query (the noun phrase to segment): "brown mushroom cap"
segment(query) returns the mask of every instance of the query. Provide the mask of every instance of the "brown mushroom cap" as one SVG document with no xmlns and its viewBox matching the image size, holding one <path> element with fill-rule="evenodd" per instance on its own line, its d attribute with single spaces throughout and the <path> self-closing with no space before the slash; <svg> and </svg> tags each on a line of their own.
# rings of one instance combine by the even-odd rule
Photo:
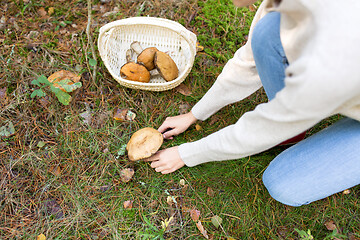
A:
<svg viewBox="0 0 360 240">
<path fill-rule="evenodd" d="M 148 127 L 141 129 L 134 133 L 131 137 L 127 145 L 126 149 L 128 153 L 128 156 L 131 161 L 136 161 L 142 159 L 147 158 L 156 153 L 161 146 L 163 142 L 163 137 L 161 133 L 155 129 Z"/>
<path fill-rule="evenodd" d="M 167 81 L 171 81 L 177 78 L 179 73 L 178 69 L 175 63 L 171 57 L 167 54 L 163 52 L 159 51 L 158 50 L 155 54 L 154 62 L 157 69 L 162 77 Z"/>
<path fill-rule="evenodd" d="M 130 62 L 123 65 L 120 70 L 120 76 L 125 79 L 135 81 L 141 82 L 145 82 L 146 83 L 150 81 L 150 72 L 147 70 L 145 66 L 132 62 Z"/>
<path fill-rule="evenodd" d="M 150 71 L 154 69 L 155 69 L 154 60 L 155 53 L 159 50 L 155 47 L 150 47 L 145 49 L 138 55 L 137 60 L 137 62 L 143 65 Z"/>
</svg>

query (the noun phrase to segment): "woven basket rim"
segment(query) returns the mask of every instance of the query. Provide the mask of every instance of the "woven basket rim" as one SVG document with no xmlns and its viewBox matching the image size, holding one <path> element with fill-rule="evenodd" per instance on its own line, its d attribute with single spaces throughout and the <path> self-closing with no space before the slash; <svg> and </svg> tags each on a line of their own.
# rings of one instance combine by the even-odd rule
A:
<svg viewBox="0 0 360 240">
<path fill-rule="evenodd" d="M 192 68 L 196 53 L 196 35 L 192 32 L 187 29 L 179 23 L 168 19 L 163 18 L 151 17 L 131 17 L 127 18 L 118 20 L 108 23 L 100 28 L 100 32 L 98 40 L 98 43 L 100 55 L 107 69 L 111 75 L 119 84 L 129 88 L 146 90 L 153 91 L 162 91 L 169 90 L 177 86 L 185 80 L 187 76 L 190 72 Z M 107 34 L 111 34 L 112 29 L 121 26 L 129 26 L 131 25 L 144 25 L 160 27 L 170 30 L 177 33 L 185 40 L 186 40 L 189 46 L 191 55 L 191 59 L 188 59 L 186 66 L 187 66 L 176 79 L 168 82 L 158 83 L 147 83 L 139 82 L 128 80 L 122 78 L 117 74 L 113 72 L 112 68 L 108 65 L 108 61 L 103 50 L 108 48 L 105 46 L 101 46 L 101 42 L 103 37 Z"/>
</svg>

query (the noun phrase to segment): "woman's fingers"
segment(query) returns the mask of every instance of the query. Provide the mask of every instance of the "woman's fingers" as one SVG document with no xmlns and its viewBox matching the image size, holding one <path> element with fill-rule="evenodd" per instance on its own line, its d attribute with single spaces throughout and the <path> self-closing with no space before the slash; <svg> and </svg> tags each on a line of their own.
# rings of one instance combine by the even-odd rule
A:
<svg viewBox="0 0 360 240">
<path fill-rule="evenodd" d="M 157 161 L 161 158 L 160 157 L 159 152 L 161 151 L 158 151 L 158 152 L 151 156 L 142 160 L 150 162 Z"/>
</svg>

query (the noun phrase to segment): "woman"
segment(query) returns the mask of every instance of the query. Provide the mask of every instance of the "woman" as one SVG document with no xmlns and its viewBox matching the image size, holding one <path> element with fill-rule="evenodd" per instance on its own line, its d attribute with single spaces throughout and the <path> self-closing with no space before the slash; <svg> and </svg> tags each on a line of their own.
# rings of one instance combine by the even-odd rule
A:
<svg viewBox="0 0 360 240">
<path fill-rule="evenodd" d="M 263 176 L 263 181 L 271 196 L 282 203 L 293 206 L 300 206 L 323 198 L 359 184 L 360 176 L 360 32 L 355 30 L 360 22 L 360 16 L 357 9 L 360 9 L 360 2 L 355 0 L 340 1 L 334 0 L 325 1 L 315 0 L 265 0 L 258 9 L 251 27 L 248 42 L 235 53 L 234 57 L 228 62 L 212 87 L 187 114 L 167 118 L 158 130 L 168 139 L 183 132 L 197 120 L 205 120 L 224 106 L 242 100 L 263 86 L 269 99 L 267 103 L 260 104 L 252 111 L 245 113 L 236 123 L 195 142 L 187 143 L 160 151 L 148 159 L 155 170 L 164 174 L 170 173 L 184 166 L 192 167 L 205 162 L 237 159 L 265 151 L 305 131 L 324 119 L 335 114 L 340 114 L 346 117 L 326 129 L 298 143 L 284 151 L 272 161 Z M 253 1 L 233 1 L 239 6 Z M 352 7 L 344 9 L 344 5 Z"/>
</svg>

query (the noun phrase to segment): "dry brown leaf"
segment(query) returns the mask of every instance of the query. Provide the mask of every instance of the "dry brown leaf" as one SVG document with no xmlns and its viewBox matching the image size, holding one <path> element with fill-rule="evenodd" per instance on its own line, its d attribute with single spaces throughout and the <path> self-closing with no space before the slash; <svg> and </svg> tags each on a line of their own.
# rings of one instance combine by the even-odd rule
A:
<svg viewBox="0 0 360 240">
<path fill-rule="evenodd" d="M 48 77 L 48 81 L 53 83 L 54 85 L 54 87 L 60 88 L 62 91 L 67 92 L 64 88 L 60 87 L 57 83 L 63 80 L 69 79 L 68 80 L 70 81 L 66 84 L 69 85 L 71 85 L 80 81 L 81 77 L 81 75 L 76 74 L 72 72 L 65 70 L 61 70 L 59 71 L 54 73 Z"/>
<path fill-rule="evenodd" d="M 212 188 L 208 187 L 207 190 L 207 195 L 212 196 L 214 196 L 214 190 L 213 192 Z"/>
<path fill-rule="evenodd" d="M 130 168 L 125 168 L 127 169 L 122 169 L 120 173 L 120 177 L 121 179 L 124 183 L 129 182 L 132 178 L 134 174 L 134 169 Z"/>
<path fill-rule="evenodd" d="M 37 240 L 46 240 L 46 236 L 43 234 L 41 234 L 37 236 Z"/>
<path fill-rule="evenodd" d="M 198 131 L 202 130 L 202 127 L 198 124 L 196 124 L 195 127 L 196 130 Z"/>
<path fill-rule="evenodd" d="M 7 89 L 6 87 L 4 88 L 0 88 L 0 106 L 5 106 L 8 102 Z"/>
<path fill-rule="evenodd" d="M 332 231 L 336 229 L 338 230 L 334 221 L 332 220 L 330 220 L 328 221 L 324 224 L 326 228 L 330 231 Z"/>
<path fill-rule="evenodd" d="M 190 96 L 192 93 L 190 89 L 184 84 L 181 84 L 175 88 L 177 92 L 178 92 L 183 95 L 188 96 Z"/>
<path fill-rule="evenodd" d="M 123 205 L 125 209 L 132 209 L 133 204 L 133 200 L 126 200 L 128 201 L 124 201 Z"/>
<path fill-rule="evenodd" d="M 198 221 L 196 224 L 196 225 L 198 229 L 206 239 L 209 239 L 209 235 L 208 237 L 207 232 L 203 226 L 201 222 L 202 221 Z"/>
<path fill-rule="evenodd" d="M 41 17 L 45 17 L 47 14 L 46 9 L 45 11 L 44 7 L 40 7 L 37 11 L 38 13 Z"/>
<path fill-rule="evenodd" d="M 112 117 L 116 120 L 121 121 L 126 121 L 126 117 L 127 115 L 128 109 L 117 109 L 114 112 L 114 116 Z"/>
<path fill-rule="evenodd" d="M 49 171 L 56 176 L 60 176 L 61 174 L 61 170 L 60 166 L 56 166 L 54 167 Z"/>
<path fill-rule="evenodd" d="M 179 105 L 179 114 L 184 114 L 188 112 L 189 112 L 190 106 L 188 103 L 184 103 L 184 104 Z"/>
<path fill-rule="evenodd" d="M 196 209 L 191 209 L 190 212 L 191 219 L 196 222 L 197 221 L 199 220 L 200 215 L 200 211 Z"/>
<path fill-rule="evenodd" d="M 116 120 L 121 121 L 133 121 L 135 118 L 136 116 L 137 115 L 130 110 L 128 109 L 116 109 L 114 112 L 114 116 L 112 117 Z"/>
</svg>

